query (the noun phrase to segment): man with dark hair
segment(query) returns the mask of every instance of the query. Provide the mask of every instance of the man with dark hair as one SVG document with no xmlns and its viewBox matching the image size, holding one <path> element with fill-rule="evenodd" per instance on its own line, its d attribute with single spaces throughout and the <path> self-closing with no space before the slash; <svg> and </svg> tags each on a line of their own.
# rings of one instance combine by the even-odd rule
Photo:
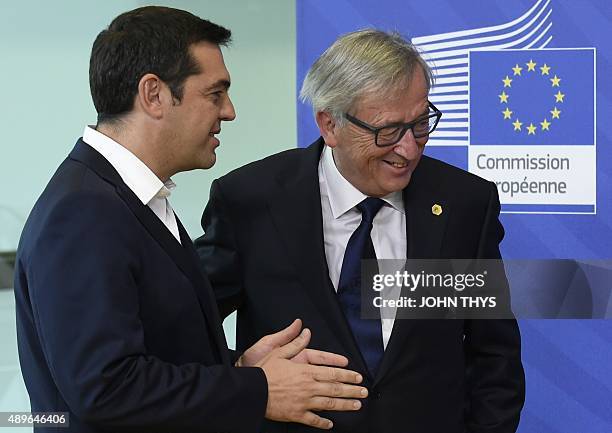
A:
<svg viewBox="0 0 612 433">
<path fill-rule="evenodd" d="M 108 122 L 132 110 L 134 98 L 138 92 L 138 82 L 143 75 L 148 72 L 156 74 L 169 88 L 172 96 L 178 101 L 182 99 L 184 83 L 187 77 L 203 72 L 190 52 L 190 47 L 194 44 L 205 41 L 217 46 L 227 46 L 231 40 L 231 31 L 204 19 L 198 19 L 188 12 L 162 7 L 145 7 L 122 15 L 114 19 L 107 29 L 100 32 L 93 45 L 90 61 L 90 85 L 93 102 L 98 113 L 98 123 Z"/>
<path fill-rule="evenodd" d="M 170 176 L 182 171 L 213 166 L 221 122 L 234 120 L 235 112 L 228 94 L 230 79 L 219 46 L 230 41 L 229 30 L 180 10 L 158 7 L 145 7 L 120 15 L 95 39 L 90 64 L 91 93 L 99 116 L 97 127 L 87 127 L 67 159 L 60 165 L 31 212 L 21 238 L 17 255 L 15 283 L 18 344 L 21 365 L 33 412 L 67 412 L 70 432 L 126 431 L 258 432 L 264 417 L 274 420 L 300 422 L 317 428 L 331 428 L 331 422 L 313 413 L 322 409 L 357 410 L 368 390 L 359 386 L 360 374 L 343 369 L 348 359 L 331 353 L 306 349 L 311 333 L 296 320 L 281 331 L 266 336 L 239 355 L 229 352 L 209 282 L 199 269 L 192 242 L 167 201 L 174 186 Z M 41 424 L 35 430 L 47 430 L 54 426 Z"/>
<path fill-rule="evenodd" d="M 313 64 L 303 83 L 301 97 L 311 103 L 321 136 L 309 148 L 288 150 L 242 167 L 214 181 L 202 221 L 205 235 L 196 242 L 202 266 L 210 277 L 223 317 L 237 309 L 237 348 L 245 348 L 276 327 L 285 326 L 298 314 L 313 331 L 313 347 L 343 354 L 350 360 L 349 367 L 361 372 L 370 392 L 360 411 L 330 414 L 339 433 L 511 433 L 516 430 L 524 398 L 524 383 L 518 327 L 515 320 L 401 320 L 402 316 L 383 314 L 376 308 L 372 317 L 362 317 L 360 311 L 369 312 L 373 299 L 360 293 L 361 259 L 500 259 L 499 243 L 505 234 L 498 218 L 500 206 L 495 184 L 423 155 L 423 151 L 442 114 L 429 100 L 432 71 L 413 45 L 398 34 L 369 29 L 341 35 Z M 270 423 L 267 432 L 286 432 L 286 426 Z M 307 426 L 291 426 L 290 432 L 312 432 Z"/>
</svg>

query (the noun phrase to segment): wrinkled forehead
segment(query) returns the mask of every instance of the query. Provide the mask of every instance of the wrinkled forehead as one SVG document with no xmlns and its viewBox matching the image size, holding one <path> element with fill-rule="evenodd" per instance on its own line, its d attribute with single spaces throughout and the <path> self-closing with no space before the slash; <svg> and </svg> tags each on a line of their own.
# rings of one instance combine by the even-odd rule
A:
<svg viewBox="0 0 612 433">
<path fill-rule="evenodd" d="M 410 81 L 405 79 L 391 85 L 375 88 L 365 92 L 354 100 L 351 108 L 351 112 L 358 112 L 363 110 L 370 111 L 393 111 L 400 107 L 402 111 L 407 110 L 416 114 L 420 114 L 428 111 L 428 99 L 429 91 L 428 86 L 424 78 L 418 79 L 414 75 Z"/>
</svg>

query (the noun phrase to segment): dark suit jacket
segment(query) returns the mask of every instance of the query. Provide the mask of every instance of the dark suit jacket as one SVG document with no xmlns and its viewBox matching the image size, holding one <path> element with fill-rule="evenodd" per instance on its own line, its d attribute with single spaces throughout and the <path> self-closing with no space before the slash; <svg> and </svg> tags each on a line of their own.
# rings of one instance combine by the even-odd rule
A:
<svg viewBox="0 0 612 433">
<path fill-rule="evenodd" d="M 232 366 L 210 284 L 200 270 L 192 243 L 179 221 L 182 247 L 157 217 L 124 183 L 113 167 L 91 147 L 79 140 L 74 149 L 58 169 L 34 207 L 23 231 L 17 255 L 15 288 L 18 342 L 21 367 L 30 398 L 32 411 L 69 411 L 70 431 L 79 432 L 119 431 L 126 429 L 141 431 L 255 432 L 259 430 L 266 407 L 267 383 L 262 370 L 257 368 L 236 368 Z"/>
<path fill-rule="evenodd" d="M 205 235 L 196 242 L 202 266 L 208 273 L 223 317 L 237 309 L 237 348 L 244 349 L 262 336 L 286 326 L 298 316 L 312 332 L 312 347 L 345 355 L 350 359 L 349 367 L 363 373 L 371 394 L 359 412 L 329 413 L 338 432 L 415 433 L 514 432 L 524 400 L 524 378 L 520 354 L 520 336 L 515 320 L 396 320 L 379 372 L 376 377 L 369 377 L 328 275 L 324 248 L 320 198 L 317 168 L 323 141 L 319 140 L 306 149 L 289 150 L 243 167 L 215 181 L 202 220 Z M 498 245 L 503 236 L 503 228 L 498 220 L 499 202 L 494 184 L 424 155 L 403 194 L 407 223 L 407 257 L 412 258 L 500 258 Z M 268 423 L 266 431 L 307 432 L 309 428 Z M 443 205 L 443 215 L 434 216 L 431 209 L 434 202 Z"/>
</svg>

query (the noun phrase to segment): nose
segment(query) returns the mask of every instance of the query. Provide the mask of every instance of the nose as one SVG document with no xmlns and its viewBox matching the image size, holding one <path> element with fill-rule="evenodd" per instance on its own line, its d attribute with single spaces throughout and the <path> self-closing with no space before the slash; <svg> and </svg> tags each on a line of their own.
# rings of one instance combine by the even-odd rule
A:
<svg viewBox="0 0 612 433">
<path fill-rule="evenodd" d="M 406 159 L 412 159 L 418 155 L 424 143 L 420 144 L 415 140 L 412 130 L 408 129 L 402 138 L 394 147 L 393 151 L 400 156 Z"/>
<path fill-rule="evenodd" d="M 235 119 L 236 118 L 236 114 L 233 103 L 232 103 L 231 99 L 228 94 L 227 96 L 224 103 L 224 104 L 220 113 L 220 119 L 226 121 L 231 121 Z"/>
</svg>

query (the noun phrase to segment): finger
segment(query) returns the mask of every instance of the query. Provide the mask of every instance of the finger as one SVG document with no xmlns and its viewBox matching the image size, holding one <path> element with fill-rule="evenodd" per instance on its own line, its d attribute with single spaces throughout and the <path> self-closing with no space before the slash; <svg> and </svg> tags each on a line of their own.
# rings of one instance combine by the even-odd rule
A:
<svg viewBox="0 0 612 433">
<path fill-rule="evenodd" d="M 308 366 L 313 377 L 318 381 L 352 383 L 357 384 L 361 383 L 363 379 L 362 375 L 354 371 L 340 368 L 313 365 Z"/>
<path fill-rule="evenodd" d="M 356 400 L 341 398 L 324 397 L 318 396 L 311 399 L 309 403 L 309 409 L 313 410 L 324 411 L 355 411 L 360 409 L 362 405 L 359 400 Z"/>
<path fill-rule="evenodd" d="M 329 352 L 322 351 L 313 349 L 306 349 L 305 353 L 309 364 L 322 365 L 344 367 L 348 365 L 348 359 L 344 356 Z"/>
<path fill-rule="evenodd" d="M 260 341 L 265 339 L 265 343 L 273 347 L 279 347 L 284 345 L 290 342 L 298 336 L 302 327 L 302 321 L 299 319 L 295 319 L 289 326 L 278 332 L 264 336 Z"/>
<path fill-rule="evenodd" d="M 338 382 L 319 382 L 313 389 L 313 394 L 322 397 L 329 397 L 337 399 L 364 398 L 368 396 L 368 391 L 365 387 L 353 385 L 349 385 Z"/>
<path fill-rule="evenodd" d="M 304 328 L 298 336 L 288 343 L 280 347 L 277 351 L 279 357 L 286 359 L 290 359 L 297 355 L 306 348 L 310 341 L 311 333 L 307 328 Z"/>
<path fill-rule="evenodd" d="M 304 415 L 299 422 L 306 425 L 317 428 L 321 429 L 325 429 L 327 430 L 332 428 L 333 424 L 331 420 L 321 417 L 312 412 L 306 411 Z"/>
</svg>

